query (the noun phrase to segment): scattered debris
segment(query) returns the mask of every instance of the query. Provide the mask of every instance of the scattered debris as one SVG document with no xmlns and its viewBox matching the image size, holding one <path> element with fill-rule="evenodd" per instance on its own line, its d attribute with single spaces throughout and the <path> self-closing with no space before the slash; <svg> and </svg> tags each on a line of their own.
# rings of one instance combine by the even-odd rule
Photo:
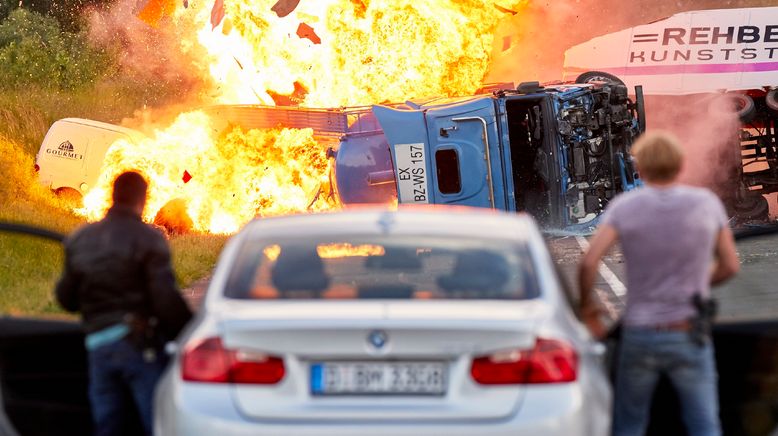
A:
<svg viewBox="0 0 778 436">
<path fill-rule="evenodd" d="M 267 91 L 268 95 L 270 95 L 276 106 L 299 106 L 301 102 L 303 102 L 308 91 L 301 83 L 295 81 L 294 86 L 294 91 L 290 94 L 285 95 L 276 93 L 271 91 Z"/>
<path fill-rule="evenodd" d="M 220 24 L 223 19 L 225 15 L 224 8 L 224 0 L 215 0 L 212 8 L 210 21 L 212 25 L 212 30 L 216 28 Z"/>
<path fill-rule="evenodd" d="M 275 5 L 270 9 L 277 14 L 280 19 L 288 15 L 296 9 L 300 2 L 300 0 L 280 0 L 275 3 Z"/>
<path fill-rule="evenodd" d="M 501 6 L 495 3 L 494 6 L 497 10 L 503 13 L 507 13 L 512 15 L 516 15 L 517 13 L 518 12 Z"/>
<path fill-rule="evenodd" d="M 296 32 L 297 36 L 304 39 L 308 39 L 315 44 L 321 44 L 321 39 L 316 33 L 313 28 L 305 23 L 300 23 L 298 27 Z"/>
</svg>

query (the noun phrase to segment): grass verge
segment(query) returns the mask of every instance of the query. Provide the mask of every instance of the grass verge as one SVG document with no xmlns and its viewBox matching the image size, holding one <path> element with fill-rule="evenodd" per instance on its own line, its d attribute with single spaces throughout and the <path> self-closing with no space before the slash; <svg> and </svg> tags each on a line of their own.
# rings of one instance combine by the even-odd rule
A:
<svg viewBox="0 0 778 436">
<path fill-rule="evenodd" d="M 61 244 L 29 236 L 0 234 L 0 315 L 66 317 L 53 298 L 53 289 L 62 267 L 63 253 Z M 82 219 L 70 213 L 50 191 L 37 183 L 36 175 L 33 169 L 33 157 L 20 145 L 0 137 L 0 169 L 5 177 L 0 178 L 0 220 L 27 224 L 44 228 L 66 234 L 84 223 Z M 178 285 L 183 288 L 210 272 L 226 240 L 226 236 L 193 234 L 174 237 L 170 242 Z"/>
</svg>

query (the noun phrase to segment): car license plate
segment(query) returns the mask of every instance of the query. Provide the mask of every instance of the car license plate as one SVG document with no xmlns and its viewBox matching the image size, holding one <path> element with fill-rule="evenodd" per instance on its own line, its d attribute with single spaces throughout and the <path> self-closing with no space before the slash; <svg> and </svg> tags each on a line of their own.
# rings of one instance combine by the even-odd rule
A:
<svg viewBox="0 0 778 436">
<path fill-rule="evenodd" d="M 311 390 L 314 395 L 442 395 L 446 392 L 447 377 L 445 364 L 441 362 L 326 362 L 311 364 Z"/>
<path fill-rule="evenodd" d="M 399 201 L 402 203 L 429 203 L 429 194 L 427 188 L 427 170 L 424 143 L 416 143 L 412 144 L 396 144 L 394 148 L 397 166 L 396 175 L 398 183 L 399 193 Z"/>
</svg>

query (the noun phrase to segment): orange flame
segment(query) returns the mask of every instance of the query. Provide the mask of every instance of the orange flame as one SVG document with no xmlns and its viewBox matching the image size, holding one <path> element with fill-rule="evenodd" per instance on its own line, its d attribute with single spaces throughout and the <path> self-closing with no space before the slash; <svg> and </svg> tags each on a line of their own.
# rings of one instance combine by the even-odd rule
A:
<svg viewBox="0 0 778 436">
<path fill-rule="evenodd" d="M 224 5 L 226 19 L 212 32 L 209 9 L 200 11 L 197 18 L 203 24 L 197 38 L 214 59 L 210 66 L 211 73 L 222 91 L 218 98 L 222 103 L 252 103 L 273 104 L 270 92 L 289 96 L 297 83 L 308 91 L 301 105 L 309 107 L 330 107 L 363 105 L 386 101 L 404 101 L 411 98 L 463 95 L 471 93 L 480 87 L 488 66 L 494 30 L 505 13 L 490 2 L 471 0 L 327 0 L 303 1 L 289 14 L 281 18 L 270 8 L 275 1 L 227 0 Z M 314 31 L 316 36 L 300 35 L 301 25 Z M 513 9 L 526 2 L 514 0 Z"/>
<path fill-rule="evenodd" d="M 305 107 L 331 107 L 365 105 L 389 101 L 403 101 L 415 97 L 467 95 L 481 86 L 488 66 L 494 30 L 506 11 L 490 2 L 474 0 L 305 0 L 298 2 L 267 0 L 225 0 L 223 19 L 212 21 L 210 5 L 192 2 L 189 9 L 177 9 L 174 17 L 184 30 L 193 24 L 200 30 L 196 35 L 182 38 L 182 49 L 203 46 L 215 91 L 214 103 L 298 104 Z M 208 117 L 200 111 L 181 114 L 169 128 L 157 132 L 137 146 L 120 141 L 112 146 L 106 158 L 98 186 L 87 194 L 81 213 L 92 220 L 100 218 L 109 206 L 111 181 L 123 171 L 135 168 L 150 178 L 150 193 L 145 219 L 151 221 L 167 202 L 182 198 L 195 231 L 230 233 L 255 216 L 304 211 L 327 176 L 326 147 L 316 142 L 311 129 L 235 130 L 222 134 L 215 132 Z M 512 0 L 507 6 L 515 10 L 528 0 Z M 187 184 L 182 178 L 185 172 L 193 177 Z M 316 208 L 326 208 L 332 205 L 320 204 Z"/>
<path fill-rule="evenodd" d="M 106 156 L 98 186 L 85 196 L 83 213 L 91 220 L 100 219 L 109 205 L 111 183 L 117 175 L 126 170 L 138 170 L 150 180 L 148 199 L 144 219 L 150 222 L 164 205 L 174 199 L 184 199 L 194 230 L 215 233 L 233 233 L 243 224 L 256 216 L 266 216 L 306 210 L 314 193 L 327 178 L 327 163 L 324 151 L 314 139 L 311 129 L 286 129 L 241 131 L 238 127 L 224 135 L 215 137 L 210 119 L 202 112 L 191 112 L 180 115 L 170 127 L 137 144 L 121 140 L 112 145 Z M 182 177 L 186 171 L 192 177 L 187 183 Z"/>
</svg>

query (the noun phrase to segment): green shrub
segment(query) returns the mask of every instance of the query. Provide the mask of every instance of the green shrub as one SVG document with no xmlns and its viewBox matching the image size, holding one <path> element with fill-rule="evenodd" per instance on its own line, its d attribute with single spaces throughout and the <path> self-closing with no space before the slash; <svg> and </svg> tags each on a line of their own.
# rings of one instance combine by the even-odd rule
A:
<svg viewBox="0 0 778 436">
<path fill-rule="evenodd" d="M 74 89 L 94 84 L 100 77 L 106 75 L 112 67 L 110 53 L 91 47 L 84 32 L 77 33 L 62 31 L 54 18 L 20 8 L 13 11 L 0 25 L 0 87 L 7 88 L 25 87 L 35 85 L 51 89 Z"/>
</svg>

